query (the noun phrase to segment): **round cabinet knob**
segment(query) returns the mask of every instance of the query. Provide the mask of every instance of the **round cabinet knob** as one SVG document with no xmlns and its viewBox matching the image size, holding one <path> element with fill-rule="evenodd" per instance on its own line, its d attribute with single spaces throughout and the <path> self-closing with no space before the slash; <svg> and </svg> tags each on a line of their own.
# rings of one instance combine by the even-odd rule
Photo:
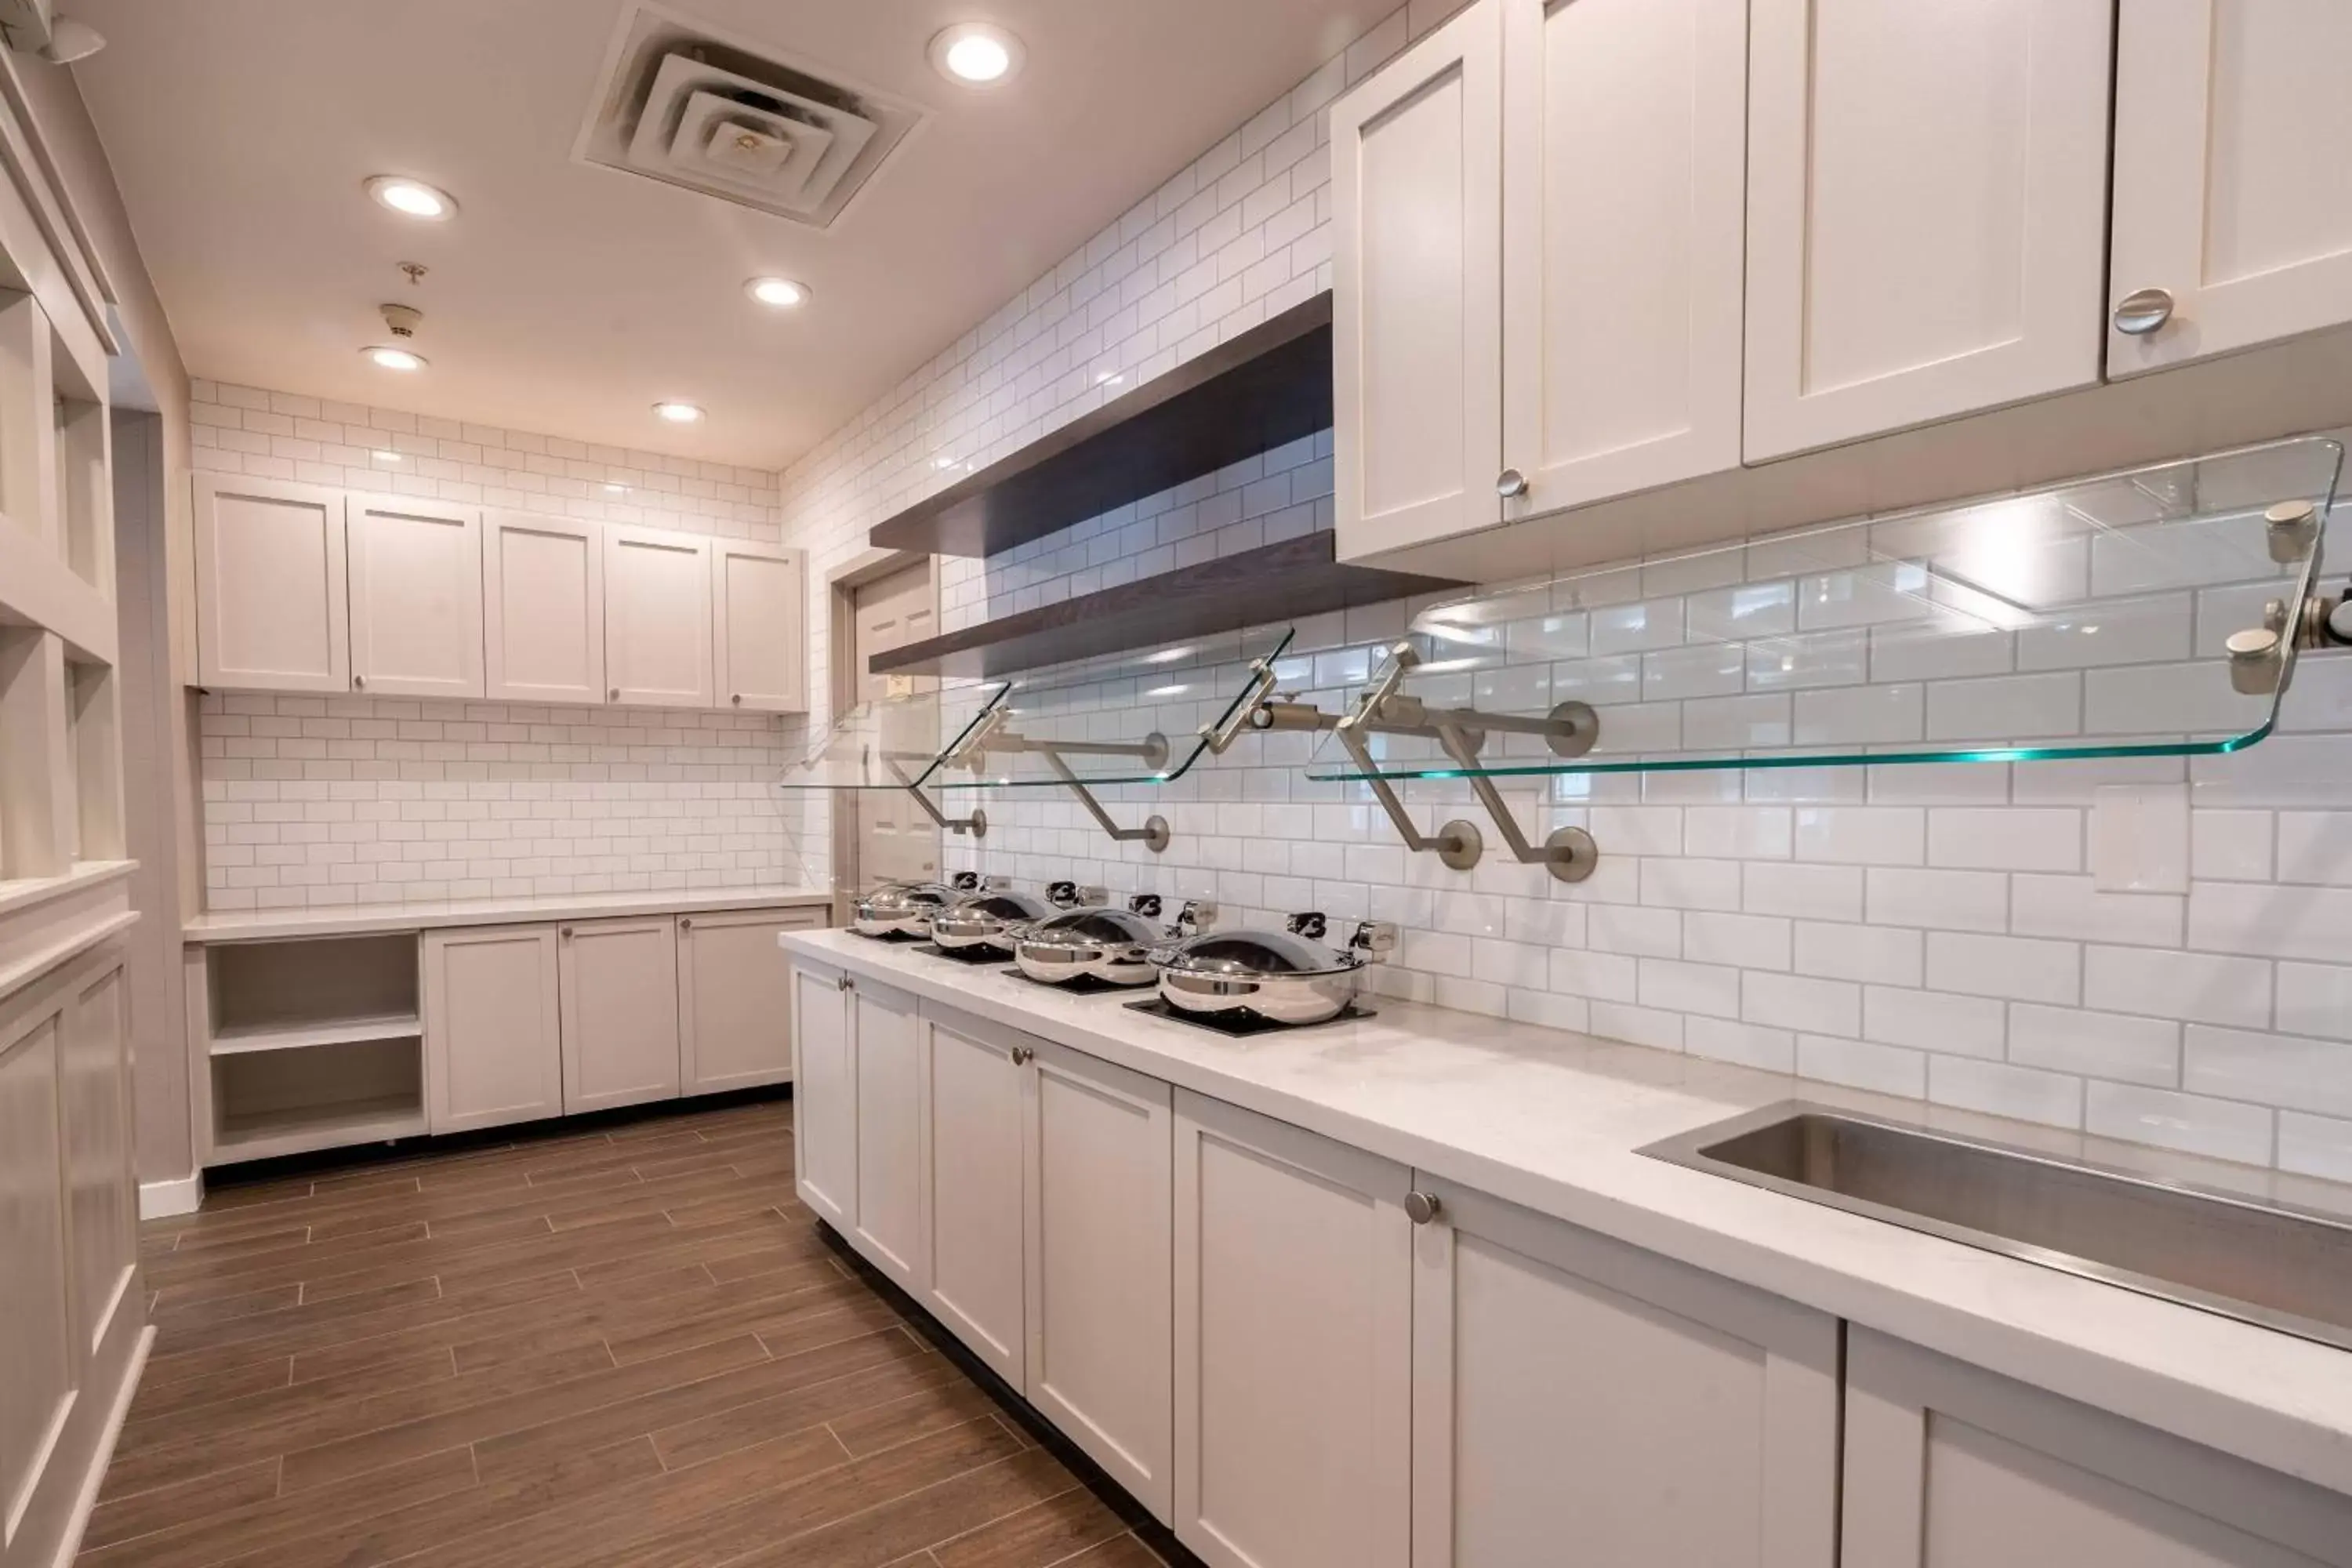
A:
<svg viewBox="0 0 2352 1568">
<path fill-rule="evenodd" d="M 1025 1047 L 1013 1047 L 1010 1052 L 1010 1058 L 1013 1065 L 1024 1066 L 1034 1059 L 1034 1053 L 1033 1048 Z"/>
<path fill-rule="evenodd" d="M 1524 475 L 1517 468 L 1505 468 L 1498 477 L 1496 483 L 1496 493 L 1503 499 L 1515 499 L 1525 495 L 1528 489 L 1528 482 Z"/>
<path fill-rule="evenodd" d="M 740 705 L 742 701 L 741 694 L 738 693 L 731 696 L 730 700 L 734 705 Z"/>
<path fill-rule="evenodd" d="M 1439 1216 L 1443 1208 L 1442 1201 L 1437 1195 L 1414 1190 L 1406 1195 L 1403 1205 L 1407 1217 L 1416 1225 L 1429 1225 Z"/>
<path fill-rule="evenodd" d="M 571 941 L 574 933 L 572 928 L 567 926 L 561 928 L 560 934 L 562 940 Z"/>
<path fill-rule="evenodd" d="M 2276 690 L 2283 659 L 2283 646 L 2280 632 L 2266 628 L 2243 630 L 2231 635 L 2225 642 L 2232 687 L 2240 693 L 2252 696 L 2266 695 Z"/>
<path fill-rule="evenodd" d="M 681 918 L 677 925 L 682 931 L 690 931 L 693 928 L 693 923 L 691 918 Z"/>
<path fill-rule="evenodd" d="M 352 683 L 355 689 L 364 689 L 366 686 L 366 678 L 362 675 L 353 675 Z"/>
<path fill-rule="evenodd" d="M 619 700 L 621 694 L 620 688 L 611 688 L 608 692 L 608 700 L 615 701 Z"/>
<path fill-rule="evenodd" d="M 2159 288 L 2147 288 L 2133 291 L 2117 303 L 2113 313 L 2113 323 L 2116 331 L 2126 335 L 2142 336 L 2155 332 L 2168 321 L 2175 307 L 2174 298 L 2168 290 Z"/>
</svg>

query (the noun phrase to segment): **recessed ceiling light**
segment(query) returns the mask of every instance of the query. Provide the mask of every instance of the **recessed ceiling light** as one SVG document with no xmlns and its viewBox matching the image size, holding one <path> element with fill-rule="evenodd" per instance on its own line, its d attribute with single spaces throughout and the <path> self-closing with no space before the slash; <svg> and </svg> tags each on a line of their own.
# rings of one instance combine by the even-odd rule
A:
<svg viewBox="0 0 2352 1568">
<path fill-rule="evenodd" d="M 424 368 L 427 363 L 423 357 L 407 349 L 393 345 L 371 345 L 362 351 L 377 367 L 398 372 L 412 372 Z"/>
<path fill-rule="evenodd" d="M 777 309 L 786 309 L 799 306 L 809 299 L 809 290 L 801 283 L 779 277 L 764 276 L 751 279 L 745 285 L 745 292 L 759 304 Z"/>
<path fill-rule="evenodd" d="M 968 86 L 989 87 L 999 85 L 1019 72 L 1026 52 L 1017 37 L 1005 29 L 986 23 L 974 22 L 954 25 L 933 37 L 928 54 L 936 69 L 953 81 Z"/>
<path fill-rule="evenodd" d="M 705 410 L 698 405 L 685 401 L 668 400 L 655 404 L 654 412 L 663 420 L 677 424 L 694 424 L 705 418 Z"/>
<path fill-rule="evenodd" d="M 380 175 L 370 178 L 364 184 L 370 195 L 381 205 L 405 216 L 436 222 L 455 216 L 457 203 L 447 193 L 419 181 L 400 176 Z"/>
</svg>

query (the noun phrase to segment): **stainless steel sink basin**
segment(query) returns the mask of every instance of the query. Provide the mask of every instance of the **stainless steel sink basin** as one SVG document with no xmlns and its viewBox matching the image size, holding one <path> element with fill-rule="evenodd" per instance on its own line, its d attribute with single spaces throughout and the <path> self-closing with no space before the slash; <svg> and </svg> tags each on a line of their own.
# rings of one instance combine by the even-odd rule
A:
<svg viewBox="0 0 2352 1568">
<path fill-rule="evenodd" d="M 1793 1101 L 1721 1122 L 1648 1146 L 1643 1154 L 2320 1342 L 2352 1349 L 2352 1223 L 2315 1213 L 2187 1186 L 2146 1175 Z"/>
</svg>

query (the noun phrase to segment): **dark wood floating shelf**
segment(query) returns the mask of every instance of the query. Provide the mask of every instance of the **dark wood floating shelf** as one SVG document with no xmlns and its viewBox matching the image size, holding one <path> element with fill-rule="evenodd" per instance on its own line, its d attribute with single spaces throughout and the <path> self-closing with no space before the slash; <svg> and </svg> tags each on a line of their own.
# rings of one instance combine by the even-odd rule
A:
<svg viewBox="0 0 2352 1568">
<path fill-rule="evenodd" d="M 1452 580 L 1336 563 L 1334 535 L 1325 531 L 1141 579 L 872 656 L 869 673 L 975 678 L 994 676 L 1268 624 L 1465 585 Z"/>
<path fill-rule="evenodd" d="M 868 538 L 873 546 L 961 556 L 990 556 L 1330 426 L 1333 418 L 1331 300 L 1328 292 L 1314 297 L 1127 393 L 874 527 Z"/>
</svg>

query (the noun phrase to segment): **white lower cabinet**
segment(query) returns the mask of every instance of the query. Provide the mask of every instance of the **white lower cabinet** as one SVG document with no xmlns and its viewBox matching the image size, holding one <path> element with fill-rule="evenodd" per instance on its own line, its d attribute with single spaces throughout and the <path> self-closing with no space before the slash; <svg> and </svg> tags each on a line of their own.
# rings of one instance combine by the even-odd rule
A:
<svg viewBox="0 0 2352 1568">
<path fill-rule="evenodd" d="M 795 1180 L 800 1199 L 838 1231 L 848 1233 L 856 1202 L 856 1110 L 846 974 L 797 962 L 793 968 Z"/>
<path fill-rule="evenodd" d="M 1029 1037 L 973 1019 L 924 1017 L 920 1029 L 922 1181 L 929 1218 L 925 1301 L 936 1316 L 1011 1385 L 1024 1386 L 1026 1370 L 1024 1216 L 1024 1104 L 1036 1043 Z"/>
<path fill-rule="evenodd" d="M 917 999 L 871 980 L 854 976 L 848 994 L 850 1061 L 855 1105 L 855 1199 L 851 1229 L 866 1256 L 910 1294 L 923 1294 L 926 1213 L 923 1198 L 919 1051 Z"/>
<path fill-rule="evenodd" d="M 423 941 L 423 990 L 427 1125 L 435 1135 L 562 1115 L 564 1107 L 557 927 L 543 925 L 426 931 Z"/>
<path fill-rule="evenodd" d="M 1174 1319 L 1175 1530 L 1181 1542 L 1216 1568 L 1405 1568 L 1411 1559 L 1412 1229 L 1402 1207 L 1412 1183 L 1407 1167 L 1181 1089 L 1175 1093 Z"/>
<path fill-rule="evenodd" d="M 560 971 L 564 1110 L 570 1114 L 677 1097 L 681 1092 L 675 934 L 672 916 L 579 921 L 561 928 Z"/>
<path fill-rule="evenodd" d="M 1838 1560 L 1839 1322 L 1835 1320 L 1424 1174 L 1419 1187 L 1440 1206 L 1413 1239 L 1412 1568 L 1503 1568 L 1564 1561 L 1702 1568 L 1831 1568 Z"/>
<path fill-rule="evenodd" d="M 1172 1515 L 1171 1095 L 1166 1083 L 1042 1040 L 1036 1043 L 1025 1102 L 1024 1239 L 1028 1344 L 1024 1391 L 1029 1401 L 1162 1521 Z"/>
<path fill-rule="evenodd" d="M 753 910 L 680 916 L 676 923 L 681 1092 L 691 1096 L 788 1081 L 793 1076 L 790 1046 L 791 973 L 778 954 L 777 937 L 785 931 L 812 929 L 824 923 L 822 910 L 802 910 L 780 911 Z"/>
<path fill-rule="evenodd" d="M 2087 1564 L 2129 1564 L 2133 1568 L 2305 1568 L 2352 1564 L 2352 1500 L 1855 1326 L 1847 1349 L 1843 1555 L 1844 1568 L 2074 1568 Z"/>
</svg>

